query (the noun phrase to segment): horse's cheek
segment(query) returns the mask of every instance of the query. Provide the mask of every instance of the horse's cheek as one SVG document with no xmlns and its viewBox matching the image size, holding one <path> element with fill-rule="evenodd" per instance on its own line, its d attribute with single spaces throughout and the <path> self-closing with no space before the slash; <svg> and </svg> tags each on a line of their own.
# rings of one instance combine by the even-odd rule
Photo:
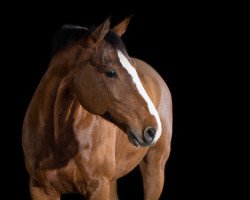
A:
<svg viewBox="0 0 250 200">
<path fill-rule="evenodd" d="M 107 92 L 105 91 L 105 87 L 104 87 L 100 76 L 97 76 L 97 72 L 92 68 L 94 67 L 85 67 L 85 69 L 82 69 L 77 76 L 75 82 L 76 95 L 81 105 L 88 111 L 93 114 L 100 115 L 104 114 L 107 111 L 108 107 L 108 102 L 109 104 Z"/>
</svg>

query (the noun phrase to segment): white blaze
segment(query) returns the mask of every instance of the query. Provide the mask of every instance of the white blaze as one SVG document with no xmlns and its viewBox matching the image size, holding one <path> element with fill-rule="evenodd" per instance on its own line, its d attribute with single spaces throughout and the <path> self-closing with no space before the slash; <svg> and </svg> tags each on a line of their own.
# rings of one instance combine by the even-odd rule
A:
<svg viewBox="0 0 250 200">
<path fill-rule="evenodd" d="M 143 86 L 137 73 L 135 69 L 130 63 L 126 57 L 125 57 L 121 51 L 117 50 L 119 59 L 122 65 L 127 71 L 131 76 L 133 81 L 134 82 L 139 93 L 143 98 L 146 101 L 150 114 L 154 116 L 156 120 L 158 128 L 157 128 L 155 137 L 153 141 L 154 142 L 156 142 L 159 138 L 161 134 L 162 130 L 161 122 L 159 116 L 159 115 L 153 103 L 147 93 Z"/>
</svg>

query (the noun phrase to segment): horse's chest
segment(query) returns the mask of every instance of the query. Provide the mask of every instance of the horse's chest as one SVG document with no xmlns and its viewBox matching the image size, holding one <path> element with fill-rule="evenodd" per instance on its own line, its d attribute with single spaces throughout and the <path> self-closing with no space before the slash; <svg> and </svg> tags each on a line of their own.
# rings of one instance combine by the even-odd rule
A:
<svg viewBox="0 0 250 200">
<path fill-rule="evenodd" d="M 88 138 L 87 132 L 82 139 L 78 153 L 71 159 L 65 167 L 55 170 L 47 175 L 47 181 L 54 189 L 63 193 L 64 192 L 81 191 L 79 192 L 86 193 L 86 183 L 90 180 L 96 177 L 105 177 L 111 180 L 119 178 L 125 175 L 135 168 L 140 162 L 142 160 L 148 149 L 149 148 L 141 148 L 135 147 L 131 144 L 129 142 L 126 135 L 122 132 L 118 133 L 117 132 L 116 137 L 112 137 L 108 139 L 107 133 L 104 131 L 102 136 L 106 135 L 106 139 L 103 137 L 96 138 L 92 135 Z M 116 133 L 109 133 L 110 134 L 114 134 Z"/>
<path fill-rule="evenodd" d="M 81 149 L 75 159 L 79 168 L 82 172 L 84 177 L 86 177 L 85 171 L 89 173 L 92 170 L 91 175 L 96 176 L 103 176 L 107 177 L 111 179 L 121 177 L 128 173 L 139 164 L 147 152 L 148 148 L 139 148 L 132 145 L 129 141 L 126 134 L 120 130 L 118 130 L 112 125 L 111 127 L 101 128 L 95 127 L 90 133 L 86 132 L 79 138 L 81 142 Z M 97 172 L 99 174 L 92 174 Z"/>
<path fill-rule="evenodd" d="M 127 137 L 123 132 L 119 132 L 118 134 L 117 132 L 116 143 L 115 158 L 116 162 L 116 166 L 115 177 L 117 178 L 121 177 L 125 175 L 135 168 L 141 161 L 145 155 L 148 149 L 147 147 L 139 148 L 134 146 L 128 141 Z"/>
</svg>

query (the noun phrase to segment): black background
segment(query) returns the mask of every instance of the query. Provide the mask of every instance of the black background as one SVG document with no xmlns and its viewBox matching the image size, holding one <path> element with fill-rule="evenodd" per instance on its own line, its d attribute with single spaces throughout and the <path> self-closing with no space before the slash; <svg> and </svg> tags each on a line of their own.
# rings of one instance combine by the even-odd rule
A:
<svg viewBox="0 0 250 200">
<path fill-rule="evenodd" d="M 230 38 L 227 33 L 228 23 L 232 21 L 231 15 L 224 12 L 226 5 L 218 5 L 181 3 L 160 5 L 156 4 L 145 4 L 137 6 L 118 1 L 114 4 L 102 5 L 96 2 L 92 4 L 87 2 L 62 4 L 54 6 L 50 5 L 35 4 L 8 6 L 8 11 L 4 18 L 5 24 L 2 32 L 8 36 L 2 38 L 2 42 L 7 43 L 7 56 L 2 59 L 6 59 L 8 64 L 3 67 L 6 77 L 2 77 L 3 85 L 2 93 L 3 99 L 9 106 L 3 106 L 7 111 L 5 115 L 6 137 L 2 142 L 3 151 L 3 176 L 8 176 L 2 188 L 8 195 L 10 199 L 30 199 L 28 187 L 28 175 L 25 169 L 21 143 L 21 132 L 22 122 L 26 110 L 34 92 L 49 63 L 50 57 L 51 40 L 56 30 L 64 24 L 71 24 L 87 26 L 98 25 L 110 15 L 112 21 L 111 26 L 115 25 L 129 15 L 134 14 L 131 22 L 123 38 L 130 56 L 137 57 L 151 64 L 160 74 L 168 84 L 173 98 L 174 125 L 171 155 L 166 167 L 166 176 L 164 190 L 161 199 L 175 200 L 180 199 L 203 199 L 224 196 L 225 192 L 222 185 L 230 179 L 221 164 L 225 158 L 224 152 L 216 151 L 221 132 L 219 127 L 221 114 L 225 108 L 225 102 L 220 99 L 220 95 L 226 92 L 225 82 L 221 80 L 225 75 L 223 60 L 226 49 L 231 47 L 226 41 Z M 142 185 L 139 171 L 137 169 L 127 176 L 121 179 L 118 186 L 120 199 L 142 199 Z M 81 199 L 76 195 L 66 197 L 62 199 Z"/>
</svg>

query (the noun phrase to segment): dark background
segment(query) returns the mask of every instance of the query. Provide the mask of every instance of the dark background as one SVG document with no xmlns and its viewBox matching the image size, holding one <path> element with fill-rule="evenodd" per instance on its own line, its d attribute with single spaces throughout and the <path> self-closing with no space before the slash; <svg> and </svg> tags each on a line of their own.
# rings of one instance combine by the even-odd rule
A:
<svg viewBox="0 0 250 200">
<path fill-rule="evenodd" d="M 160 74 L 167 83 L 172 94 L 174 118 L 172 149 L 171 155 L 166 167 L 166 176 L 164 189 L 161 199 L 173 200 L 180 199 L 202 199 L 218 197 L 224 197 L 227 192 L 223 188 L 224 183 L 230 180 L 229 175 L 221 164 L 225 158 L 225 151 L 215 151 L 220 144 L 219 139 L 222 132 L 218 125 L 221 124 L 221 113 L 225 110 L 225 103 L 219 96 L 228 90 L 223 79 L 227 72 L 223 61 L 225 57 L 225 49 L 230 48 L 228 41 L 230 35 L 224 30 L 228 29 L 228 23 L 233 21 L 232 13 L 224 12 L 227 5 L 179 3 L 175 5 L 168 3 L 164 5 L 156 4 L 145 4 L 138 6 L 117 1 L 115 4 L 101 5 L 95 1 L 94 4 L 84 2 L 61 4 L 57 6 L 36 4 L 8 6 L 8 13 L 1 19 L 5 21 L 2 31 L 8 37 L 2 37 L 2 42 L 7 44 L 7 56 L 2 59 L 7 59 L 7 63 L 2 69 L 6 70 L 2 77 L 3 84 L 2 93 L 3 99 L 6 103 L 2 110 L 7 110 L 4 123 L 6 136 L 2 141 L 3 153 L 2 175 L 8 177 L 4 183 L 3 192 L 9 195 L 9 199 L 29 199 L 28 176 L 24 166 L 24 159 L 21 144 L 21 132 L 22 122 L 26 110 L 34 92 L 50 61 L 50 51 L 52 38 L 56 30 L 64 24 L 71 24 L 87 26 L 97 25 L 103 22 L 108 16 L 112 16 L 112 27 L 129 15 L 134 14 L 131 22 L 123 38 L 130 56 L 137 57 L 151 64 Z M 136 169 L 127 176 L 121 179 L 118 184 L 119 196 L 121 200 L 130 199 L 142 199 L 142 186 L 140 172 Z M 80 195 L 64 196 L 64 199 L 80 199 Z"/>
</svg>

